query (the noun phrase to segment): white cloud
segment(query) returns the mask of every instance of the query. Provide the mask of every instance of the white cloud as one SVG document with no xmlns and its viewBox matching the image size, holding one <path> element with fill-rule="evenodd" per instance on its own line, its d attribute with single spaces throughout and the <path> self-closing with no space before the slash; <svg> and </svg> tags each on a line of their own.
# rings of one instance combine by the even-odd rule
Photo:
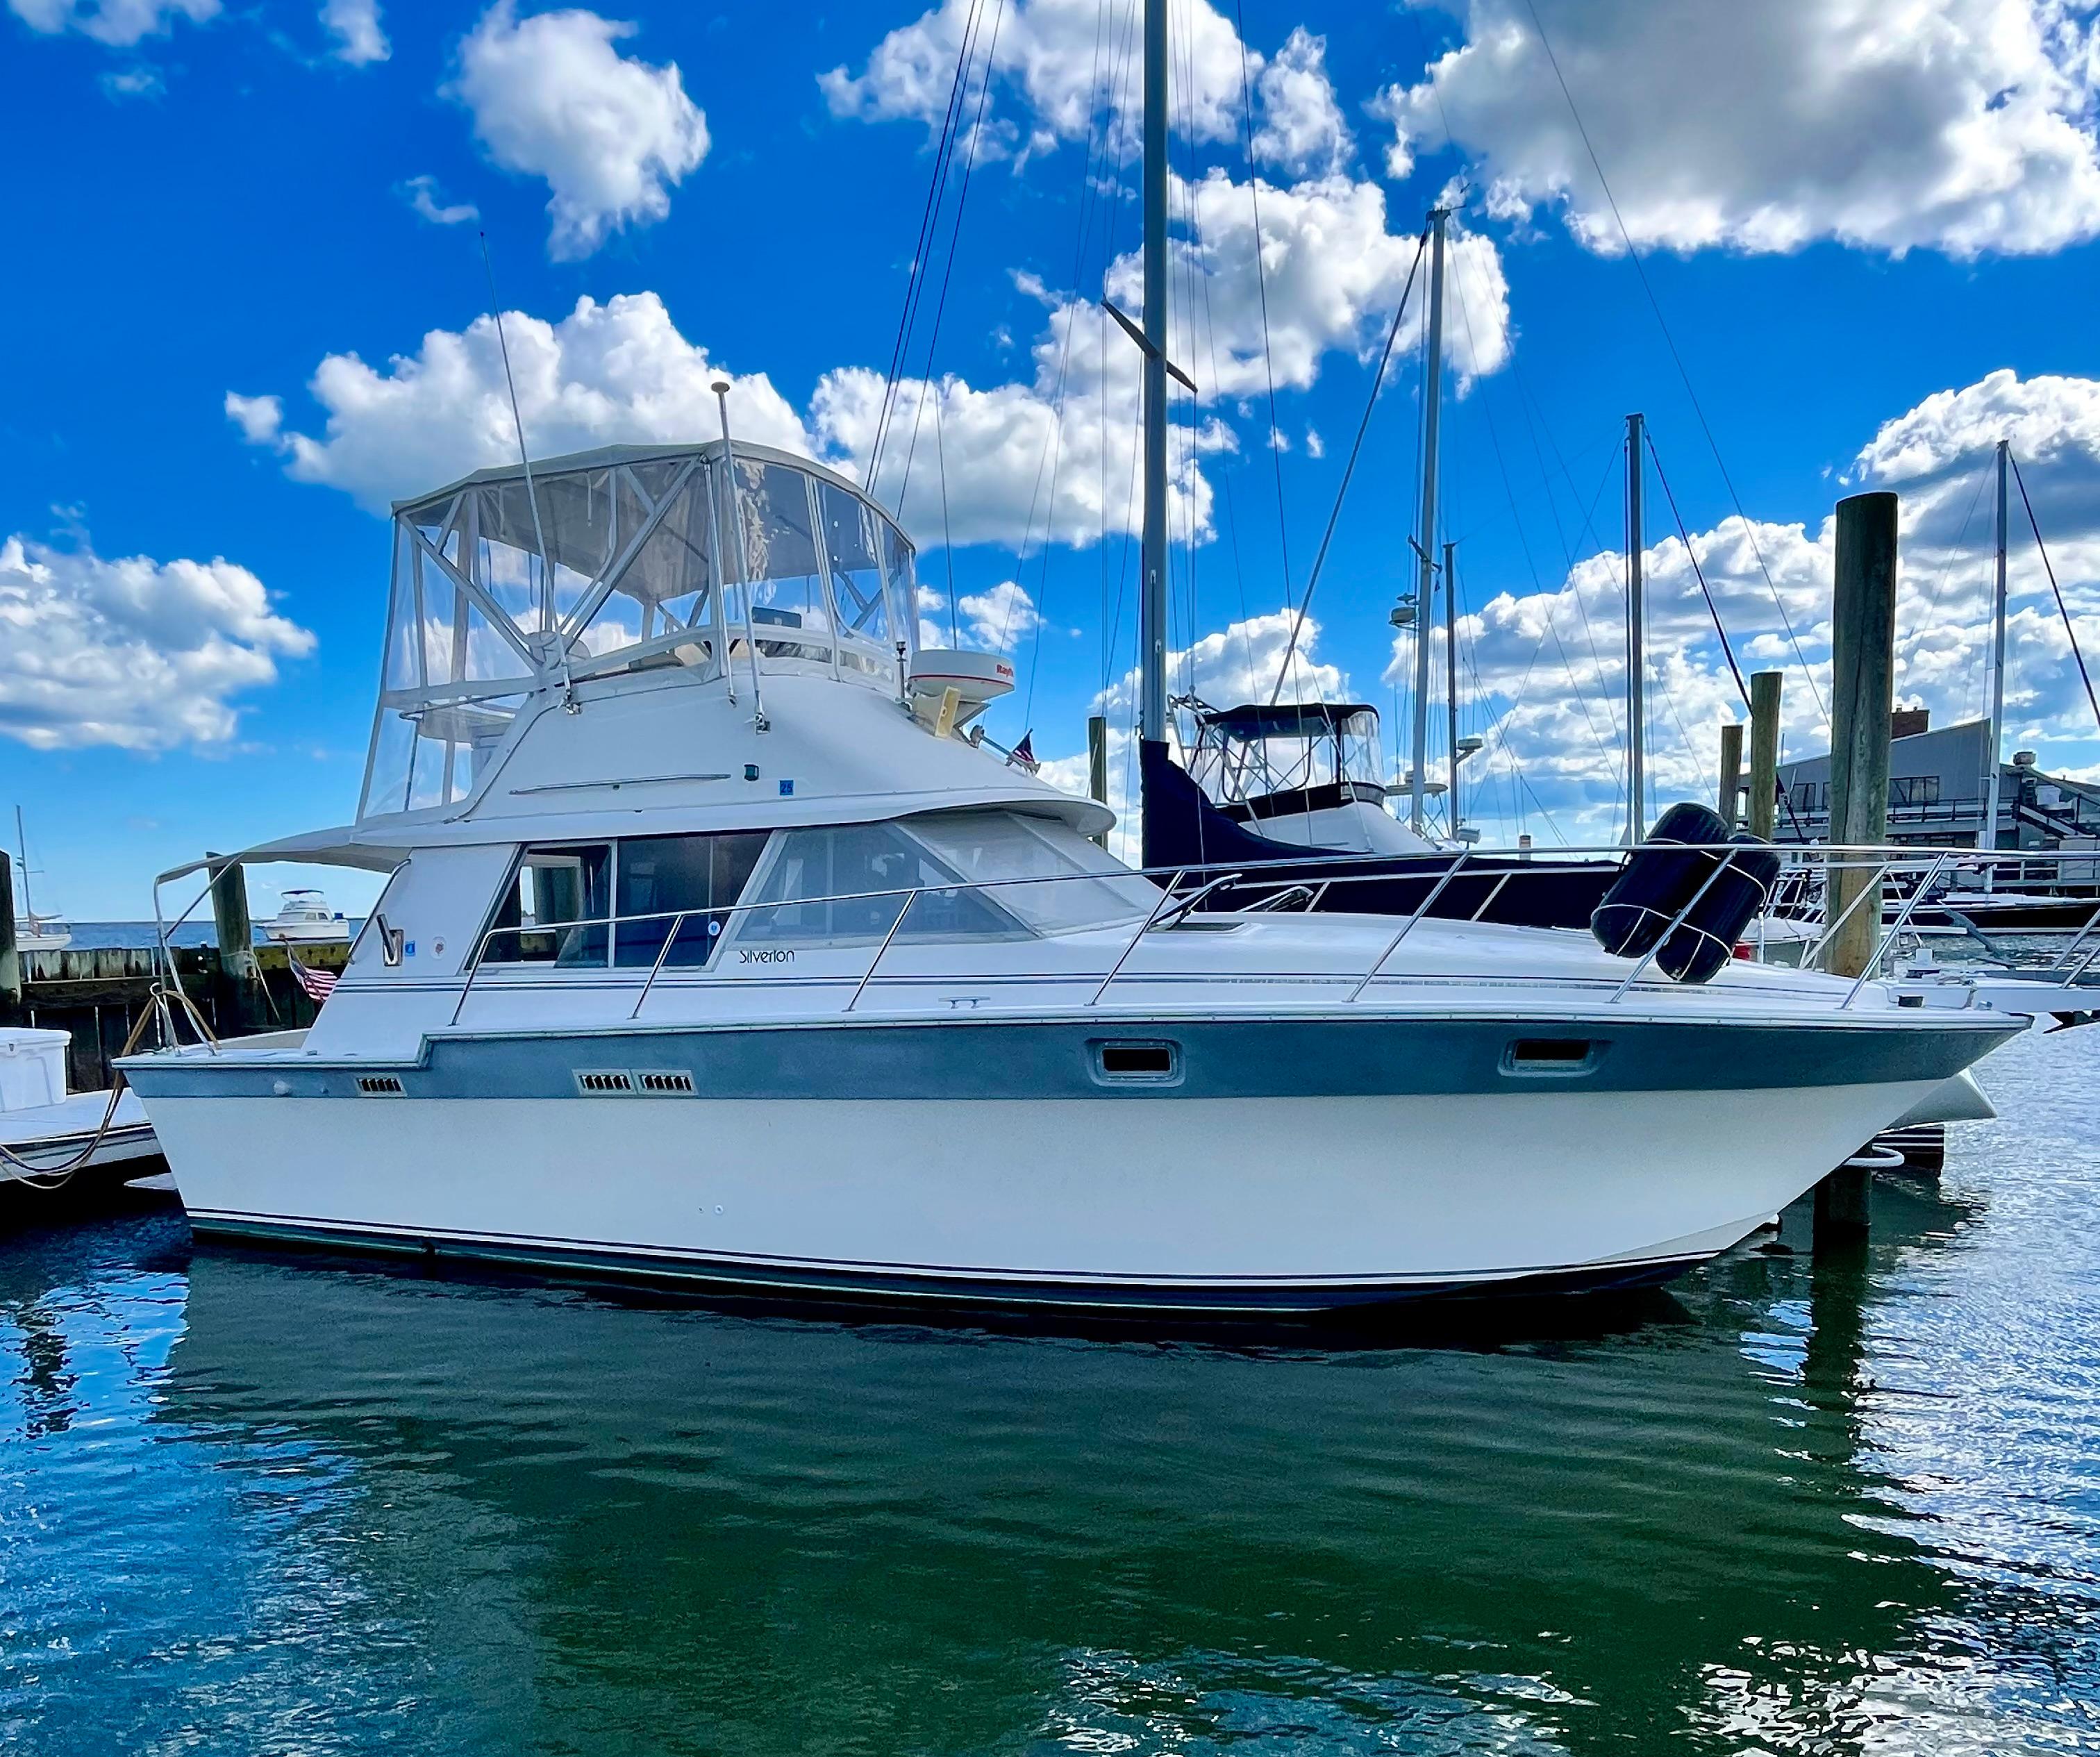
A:
<svg viewBox="0 0 2100 1757">
<path fill-rule="evenodd" d="M 1821 238 L 1892 253 L 1929 247 L 1953 254 L 2051 252 L 2100 232 L 2100 160 L 2093 128 L 2100 64 L 2088 7 L 2066 0 L 1762 0 L 1757 4 L 1656 7 L 1650 0 L 1538 0 L 1538 10 L 1635 245 L 1788 252 Z M 1533 21 L 1530 0 L 1463 0 L 1464 39 L 1414 86 L 1390 88 L 1374 107 L 1396 126 L 1390 169 L 1404 175 L 1418 152 L 1442 145 L 1446 127 L 1489 185 L 1490 210 L 1507 219 L 1537 205 L 1559 205 L 1577 239 L 1600 252 L 1622 249 L 1621 236 Z"/>
<path fill-rule="evenodd" d="M 2100 659 L 2100 380 L 1996 373 L 1967 386 L 1936 394 L 1883 426 L 1855 457 L 1844 492 L 1859 487 L 1894 489 L 1902 496 L 1902 558 L 1898 615 L 1897 695 L 1930 708 L 1936 725 L 1983 715 L 1992 562 L 1990 470 L 1996 439 L 2011 438 L 2089 661 Z M 1691 564 L 1696 554 L 1745 669 L 1784 671 L 1783 725 L 1788 756 L 1809 756 L 1829 748 L 1820 702 L 1830 701 L 1829 647 L 1835 523 L 1745 524 L 1733 518 L 1684 543 L 1674 536 L 1648 547 L 1649 766 L 1659 801 L 1711 797 L 1719 723 L 1743 715 Z M 1551 592 L 1501 595 L 1462 620 L 1462 646 L 1472 658 L 1465 692 L 1476 701 L 1483 687 L 1499 722 L 1476 767 L 1507 793 L 1510 754 L 1570 838 L 1602 842 L 1617 832 L 1623 810 L 1624 557 L 1612 551 L 1582 560 Z M 2047 766 L 2075 768 L 2100 753 L 2100 736 L 2016 491 L 2012 497 L 2005 748 L 2038 747 Z M 1412 674 L 1411 640 L 1396 638 L 1388 681 Z"/>
<path fill-rule="evenodd" d="M 1330 174 L 1346 165 L 1353 151 L 1353 139 L 1345 123 L 1325 67 L 1326 41 L 1299 26 L 1263 72 L 1258 86 L 1262 121 L 1251 141 L 1256 158 L 1294 175 Z"/>
<path fill-rule="evenodd" d="M 417 215 L 428 222 L 445 227 L 478 219 L 479 210 L 472 203 L 443 204 L 435 177 L 426 174 L 411 177 L 399 188 Z"/>
<path fill-rule="evenodd" d="M 1292 616 L 1282 611 L 1238 621 L 1169 654 L 1167 672 L 1170 693 L 1190 693 L 1219 708 L 1269 699 L 1290 642 Z M 1118 819 L 1110 845 L 1118 857 L 1134 863 L 1140 858 L 1141 823 L 1133 736 L 1140 679 L 1134 669 L 1094 698 L 1088 710 L 1108 719 L 1108 801 Z M 1282 700 L 1347 700 L 1350 691 L 1348 673 L 1315 656 L 1321 628 L 1309 615 L 1301 626 Z M 1083 753 L 1045 758 L 1039 772 L 1050 784 L 1080 797 L 1088 796 L 1089 757 Z"/>
<path fill-rule="evenodd" d="M 181 19 L 200 24 L 219 15 L 222 0 L 9 0 L 10 9 L 33 31 L 53 35 L 72 30 L 112 47 L 131 47 L 148 36 L 167 33 Z"/>
<path fill-rule="evenodd" d="M 545 179 L 552 191 L 550 251 L 557 258 L 578 258 L 594 252 L 612 232 L 662 219 L 669 211 L 670 189 L 700 164 L 711 144 L 704 115 L 686 95 L 677 64 L 658 66 L 622 56 L 615 45 L 638 29 L 583 10 L 564 10 L 518 19 L 513 0 L 498 0 L 461 46 L 458 76 L 443 90 L 469 108 L 476 135 L 498 167 Z"/>
<path fill-rule="evenodd" d="M 353 66 L 366 65 L 387 60 L 391 48 L 380 26 L 378 0 L 324 0 L 319 14 L 321 24 L 334 39 L 333 57 Z"/>
<path fill-rule="evenodd" d="M 1110 150 L 1117 158 L 1133 158 L 1140 148 L 1141 94 L 1135 61 L 1136 11 L 1098 0 L 1010 0 L 998 21 L 996 42 L 982 13 L 970 55 L 977 73 L 990 59 L 998 81 L 1021 98 L 1028 111 L 1028 143 L 1036 148 L 1088 138 L 1095 116 L 1105 110 L 1110 115 Z M 889 32 L 871 54 L 862 73 L 850 76 L 842 65 L 819 76 L 819 85 L 834 115 L 862 121 L 917 119 L 938 134 L 945 116 L 973 6 L 972 0 L 944 0 L 915 21 Z M 1175 7 L 1174 126 L 1189 138 L 1217 143 L 1233 139 L 1242 117 L 1243 64 L 1238 33 L 1207 0 L 1186 0 Z M 979 142 L 979 157 L 1005 152 L 1019 130 L 993 113 L 995 136 Z M 1263 59 L 1250 51 L 1243 68 L 1249 79 L 1262 71 Z"/>
<path fill-rule="evenodd" d="M 1041 625 L 1043 619 L 1029 593 L 1015 581 L 1007 580 L 980 594 L 964 594 L 958 597 L 957 607 L 968 625 L 968 644 L 979 650 L 1008 653 Z"/>
<path fill-rule="evenodd" d="M 307 387 L 326 415 L 321 437 L 285 429 L 277 399 L 228 394 L 225 408 L 249 442 L 280 448 L 293 479 L 340 487 L 377 513 L 393 499 L 436 487 L 475 469 L 514 461 L 517 446 L 495 323 L 483 316 L 461 333 L 433 329 L 414 355 L 394 356 L 382 371 L 351 353 L 325 356 Z M 731 421 L 739 436 L 809 454 L 816 449 L 797 415 L 764 375 L 730 375 L 680 334 L 655 294 L 618 296 L 602 305 L 586 296 L 558 324 L 510 311 L 503 318 L 527 443 L 535 458 L 613 444 L 704 440 L 720 434 L 712 381 L 730 376 Z"/>
<path fill-rule="evenodd" d="M 16 534 L 0 545 L 0 731 L 38 749 L 103 744 L 144 752 L 223 742 L 234 733 L 239 714 L 230 697 L 276 681 L 277 658 L 302 656 L 314 649 L 314 636 L 272 611 L 270 595 L 253 572 L 219 558 L 209 562 L 99 558 L 83 540 L 76 548 L 52 548 Z"/>
<path fill-rule="evenodd" d="M 165 94 L 165 81 L 158 70 L 143 64 L 121 70 L 104 72 L 97 81 L 105 95 L 115 102 L 133 98 L 159 98 Z"/>
</svg>

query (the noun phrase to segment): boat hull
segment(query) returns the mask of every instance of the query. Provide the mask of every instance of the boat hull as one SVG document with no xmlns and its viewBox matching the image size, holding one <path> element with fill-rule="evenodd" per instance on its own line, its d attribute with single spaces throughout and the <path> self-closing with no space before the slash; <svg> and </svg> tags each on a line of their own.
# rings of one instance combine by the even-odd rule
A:
<svg viewBox="0 0 2100 1757">
<path fill-rule="evenodd" d="M 1182 1026 L 1176 1083 L 1154 1090 L 1090 1091 L 1089 1026 L 932 1027 L 865 1027 L 452 1042 L 397 1076 L 398 1096 L 338 1096 L 356 1076 L 322 1069 L 273 1078 L 219 1065 L 134 1071 L 194 1224 L 201 1234 L 435 1254 L 636 1280 L 678 1278 L 734 1291 L 1109 1309 L 1162 1307 L 1222 1313 L 1306 1313 L 1445 1293 L 1630 1285 L 1661 1278 L 1732 1245 L 1929 1093 L 2001 1037 L 1833 1032 L 1816 1073 L 1758 1062 L 1756 1033 L 1740 1033 L 1743 1086 L 1715 1092 L 1701 1032 L 1624 1026 L 1588 1079 L 1519 1079 L 1504 1071 L 1512 1023 L 1299 1027 L 1287 1042 L 1248 1025 Z M 695 1097 L 585 1096 L 585 1070 L 694 1070 Z"/>
</svg>

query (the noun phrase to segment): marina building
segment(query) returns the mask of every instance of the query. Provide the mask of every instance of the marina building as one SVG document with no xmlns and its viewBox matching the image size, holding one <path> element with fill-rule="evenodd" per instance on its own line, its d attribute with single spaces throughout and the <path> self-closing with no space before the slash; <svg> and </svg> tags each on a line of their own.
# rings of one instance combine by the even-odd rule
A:
<svg viewBox="0 0 2100 1757">
<path fill-rule="evenodd" d="M 1926 709 L 1898 709 L 1893 715 L 1887 837 L 1891 843 L 1921 846 L 1979 846 L 1988 804 L 1991 722 L 1981 718 L 1933 729 Z M 1992 847 L 2045 850 L 2100 844 L 2100 785 L 2048 775 L 2039 769 L 2035 752 L 2022 749 L 1998 767 L 1998 801 Z M 1784 843 L 1827 840 L 1830 821 L 1830 758 L 1826 753 L 1780 765 L 1776 838 Z"/>
</svg>

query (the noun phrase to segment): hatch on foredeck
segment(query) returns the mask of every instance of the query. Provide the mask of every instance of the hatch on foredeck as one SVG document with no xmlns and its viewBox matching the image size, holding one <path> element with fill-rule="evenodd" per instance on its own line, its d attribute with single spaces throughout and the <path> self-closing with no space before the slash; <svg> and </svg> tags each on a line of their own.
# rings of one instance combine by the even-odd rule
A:
<svg viewBox="0 0 2100 1757">
<path fill-rule="evenodd" d="M 725 666 L 814 673 L 892 690 L 917 642 L 913 550 L 893 521 L 845 478 L 808 459 L 739 443 L 732 473 L 717 441 L 687 446 L 611 448 L 533 465 L 484 470 L 430 495 L 395 505 L 392 582 L 381 685 L 360 810 L 360 819 L 450 805 L 469 796 L 479 771 L 532 697 L 621 673 L 662 667 L 720 676 Z"/>
</svg>

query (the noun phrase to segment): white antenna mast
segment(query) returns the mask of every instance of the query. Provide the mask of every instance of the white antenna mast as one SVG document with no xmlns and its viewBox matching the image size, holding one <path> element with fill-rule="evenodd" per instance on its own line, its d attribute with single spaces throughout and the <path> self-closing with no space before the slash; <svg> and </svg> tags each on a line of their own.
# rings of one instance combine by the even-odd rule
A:
<svg viewBox="0 0 2100 1757">
<path fill-rule="evenodd" d="M 490 294 L 492 316 L 496 331 L 536 540 L 543 569 L 540 633 L 550 641 L 560 667 L 564 709 L 572 713 L 580 712 L 568 661 L 566 640 L 554 623 L 554 570 L 545 541 L 528 452 L 526 443 L 485 230 L 478 232 Z"/>
</svg>

